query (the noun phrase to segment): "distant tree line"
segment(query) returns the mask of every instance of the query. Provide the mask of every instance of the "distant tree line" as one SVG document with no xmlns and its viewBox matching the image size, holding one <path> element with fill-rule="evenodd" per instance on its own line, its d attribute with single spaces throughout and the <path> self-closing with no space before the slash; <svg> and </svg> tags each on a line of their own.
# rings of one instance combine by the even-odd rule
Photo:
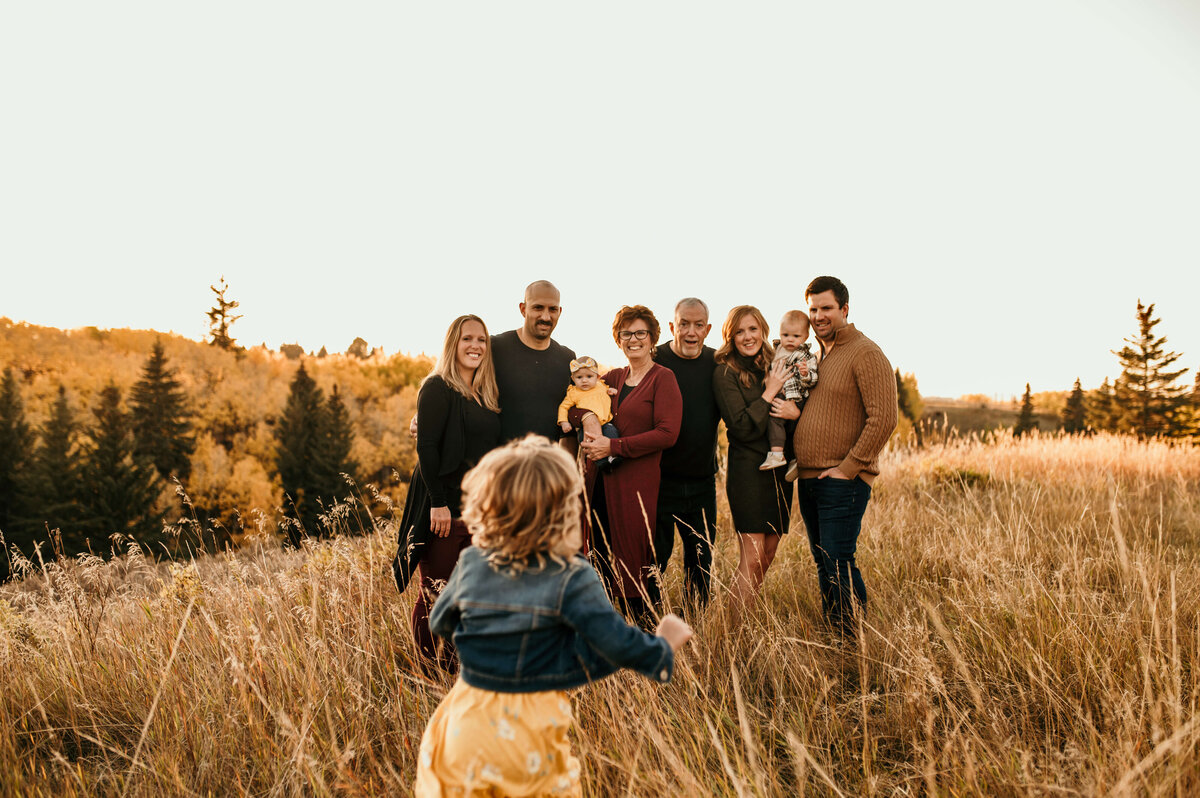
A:
<svg viewBox="0 0 1200 798">
<path fill-rule="evenodd" d="M 191 405 L 165 355 L 161 341 L 156 341 L 127 400 L 111 380 L 101 391 L 88 419 L 78 417 L 67 391 L 62 385 L 45 421 L 35 430 L 27 421 L 17 374 L 6 366 L 0 386 L 0 533 L 5 541 L 0 559 L 0 579 L 9 576 L 11 545 L 32 559 L 35 541 L 49 541 L 54 551 L 42 548 L 43 559 L 89 551 L 101 554 L 132 541 L 161 553 L 177 554 L 181 546 L 203 546 L 203 540 L 182 541 L 162 531 L 174 479 L 186 490 L 195 442 Z M 285 493 L 284 526 L 293 545 L 304 535 L 319 536 L 331 527 L 319 517 L 351 496 L 351 481 L 358 481 L 358 467 L 350 455 L 355 433 L 336 385 L 327 400 L 302 364 L 292 381 L 287 405 L 277 426 L 275 467 Z M 362 518 L 341 528 L 366 529 Z"/>
<path fill-rule="evenodd" d="M 1168 350 L 1166 337 L 1156 334 L 1155 328 L 1162 320 L 1155 317 L 1155 304 L 1144 305 L 1139 299 L 1136 312 L 1137 332 L 1124 340 L 1125 346 L 1112 352 L 1117 356 L 1121 371 L 1114 381 L 1106 377 L 1098 388 L 1086 392 L 1077 378 L 1061 412 L 1060 429 L 1067 434 L 1084 434 L 1101 431 L 1135 435 L 1141 439 L 1157 437 L 1188 439 L 1200 436 L 1200 371 L 1191 387 L 1181 381 L 1188 369 L 1175 367 L 1183 354 Z M 1014 435 L 1020 436 L 1035 428 L 1032 393 L 1027 383 Z"/>
</svg>

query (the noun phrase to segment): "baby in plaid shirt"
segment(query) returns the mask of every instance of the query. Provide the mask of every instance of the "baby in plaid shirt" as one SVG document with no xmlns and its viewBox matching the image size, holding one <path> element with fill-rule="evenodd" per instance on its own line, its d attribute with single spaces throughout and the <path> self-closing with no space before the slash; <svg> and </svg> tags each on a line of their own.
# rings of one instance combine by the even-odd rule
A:
<svg viewBox="0 0 1200 798">
<path fill-rule="evenodd" d="M 809 317 L 801 311 L 791 310 L 784 314 L 780 326 L 780 339 L 776 347 L 775 361 L 783 360 L 789 369 L 789 374 L 779 395 L 800 405 L 807 399 L 810 390 L 817 382 L 817 359 L 806 342 L 810 332 Z M 784 466 L 788 460 L 784 453 L 787 440 L 786 420 L 772 416 L 769 420 L 768 431 L 768 442 L 771 448 L 766 458 L 760 466 L 760 470 L 768 470 Z"/>
</svg>

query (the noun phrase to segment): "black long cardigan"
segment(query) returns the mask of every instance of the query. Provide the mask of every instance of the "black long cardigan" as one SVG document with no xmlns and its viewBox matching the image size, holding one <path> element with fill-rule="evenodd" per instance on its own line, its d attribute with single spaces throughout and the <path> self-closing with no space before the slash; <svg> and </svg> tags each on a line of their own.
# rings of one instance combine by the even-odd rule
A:
<svg viewBox="0 0 1200 798">
<path fill-rule="evenodd" d="M 418 399 L 418 417 L 427 429 L 443 428 L 441 439 L 435 442 L 418 434 L 418 462 L 413 471 L 398 534 L 398 548 L 392 564 L 393 573 L 399 590 L 403 592 L 423 555 L 424 546 L 432 533 L 430 521 L 430 508 L 447 504 L 446 486 L 442 478 L 459 470 L 466 456 L 466 397 L 446 384 L 441 377 L 433 375 L 423 383 Z"/>
</svg>

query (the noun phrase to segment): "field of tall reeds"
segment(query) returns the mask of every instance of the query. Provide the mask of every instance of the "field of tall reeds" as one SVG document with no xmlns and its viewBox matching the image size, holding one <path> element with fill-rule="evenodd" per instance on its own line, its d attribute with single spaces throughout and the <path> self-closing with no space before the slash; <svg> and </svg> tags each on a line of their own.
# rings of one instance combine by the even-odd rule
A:
<svg viewBox="0 0 1200 798">
<path fill-rule="evenodd" d="M 717 603 L 695 621 L 696 635 L 666 688 L 627 673 L 577 693 L 574 741 L 590 795 L 836 795 L 1197 794 L 1200 780 L 1200 449 L 1101 436 L 971 442 L 887 454 L 866 519 L 859 560 L 872 597 L 857 646 L 839 641 L 822 629 L 812 561 L 801 528 L 784 540 L 754 617 L 734 630 Z M 430 678 L 418 667 L 407 623 L 414 596 L 398 596 L 388 570 L 395 536 L 386 517 L 375 534 L 320 542 L 300 551 L 248 550 L 185 564 L 152 564 L 135 551 L 110 562 L 38 563 L 21 583 L 0 588 L 0 795 L 407 795 L 420 734 L 451 678 Z M 715 579 L 727 585 L 735 556 L 727 519 L 723 519 Z M 671 598 L 681 595 L 677 562 L 667 574 Z"/>
</svg>

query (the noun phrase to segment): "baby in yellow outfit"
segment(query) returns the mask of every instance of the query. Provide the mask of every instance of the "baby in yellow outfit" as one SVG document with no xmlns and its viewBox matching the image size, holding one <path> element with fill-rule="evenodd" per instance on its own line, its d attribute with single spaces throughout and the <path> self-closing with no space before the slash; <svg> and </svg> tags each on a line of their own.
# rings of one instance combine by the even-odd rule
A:
<svg viewBox="0 0 1200 798">
<path fill-rule="evenodd" d="M 568 418 L 569 411 L 576 407 L 586 412 L 581 422 L 581 428 L 578 432 L 581 442 L 585 435 L 592 438 L 604 437 L 619 438 L 619 432 L 612 422 L 611 400 L 608 386 L 599 376 L 597 363 L 593 357 L 582 356 L 570 362 L 572 386 L 568 387 L 565 399 L 559 404 L 557 420 L 564 433 L 570 433 L 574 428 Z M 618 458 L 612 456 L 600 462 L 609 467 L 616 464 Z"/>
</svg>

